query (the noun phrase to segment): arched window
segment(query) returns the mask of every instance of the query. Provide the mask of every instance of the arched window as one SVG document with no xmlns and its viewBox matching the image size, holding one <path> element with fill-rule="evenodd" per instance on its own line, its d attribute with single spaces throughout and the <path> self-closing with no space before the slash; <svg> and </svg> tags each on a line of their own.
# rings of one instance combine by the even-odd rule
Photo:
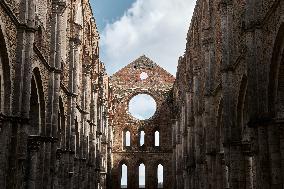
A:
<svg viewBox="0 0 284 189">
<path fill-rule="evenodd" d="M 160 164 L 159 163 L 157 170 L 157 176 L 158 184 L 158 188 L 163 188 L 163 166 Z"/>
<path fill-rule="evenodd" d="M 144 130 L 140 131 L 140 132 L 139 136 L 140 134 L 139 145 L 142 146 L 144 145 L 145 137 L 145 132 L 143 131 Z"/>
<path fill-rule="evenodd" d="M 121 187 L 119 188 L 127 188 L 127 165 L 123 164 L 121 167 L 121 182 L 120 183 Z"/>
<path fill-rule="evenodd" d="M 160 136 L 159 131 L 155 131 L 155 146 L 160 146 Z"/>
<path fill-rule="evenodd" d="M 29 134 L 33 135 L 37 135 L 40 123 L 40 107 L 38 95 L 38 91 L 36 86 L 36 82 L 34 77 L 32 77 L 31 84 L 31 88 L 30 105 L 30 114 L 31 130 Z"/>
<path fill-rule="evenodd" d="M 125 130 L 123 134 L 123 146 L 125 147 L 129 147 L 131 144 L 131 138 L 130 131 L 126 130 Z"/>
<path fill-rule="evenodd" d="M 40 73 L 38 68 L 34 68 L 31 80 L 31 84 L 30 103 L 30 113 L 29 111 L 30 119 L 30 123 L 31 127 L 29 131 L 30 136 L 31 135 L 37 135 L 41 133 L 44 129 L 45 111 L 45 104 L 44 99 L 43 88 Z"/>
<path fill-rule="evenodd" d="M 145 188 L 145 166 L 142 162 L 139 166 L 139 188 Z"/>
</svg>

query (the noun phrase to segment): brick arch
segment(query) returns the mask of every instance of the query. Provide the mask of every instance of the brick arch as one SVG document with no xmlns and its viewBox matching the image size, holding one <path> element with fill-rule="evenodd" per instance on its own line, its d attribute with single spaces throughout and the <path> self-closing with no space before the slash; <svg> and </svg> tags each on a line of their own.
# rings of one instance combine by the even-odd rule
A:
<svg viewBox="0 0 284 189">
<path fill-rule="evenodd" d="M 135 166 L 138 166 L 138 168 L 140 164 L 144 164 L 146 168 L 146 163 L 145 159 L 141 158 L 140 158 L 136 161 Z"/>
<path fill-rule="evenodd" d="M 139 177 L 140 179 L 139 175 L 140 173 L 139 168 L 141 164 L 142 166 L 142 163 L 145 167 L 145 184 L 147 189 L 147 187 L 148 183 L 147 185 L 149 178 L 148 180 L 149 167 L 148 163 L 147 165 L 144 159 L 140 158 L 139 158 L 135 164 L 136 169 L 137 173 L 137 183 L 136 185 L 139 189 Z"/>
<path fill-rule="evenodd" d="M 276 117 L 279 112 L 279 106 L 282 106 L 282 110 L 283 110 L 284 104 L 284 55 L 284 24 L 283 22 L 278 31 L 277 37 L 275 39 L 274 47 L 271 59 L 269 78 L 268 95 L 269 102 L 268 103 L 268 107 L 269 113 L 271 117 Z M 282 118 L 284 117 L 283 115 Z"/>
<path fill-rule="evenodd" d="M 162 159 L 158 159 L 158 160 L 154 162 L 153 166 L 156 167 L 160 164 L 163 166 L 167 165 L 166 164 L 166 162 Z"/>
<path fill-rule="evenodd" d="M 129 162 L 125 159 L 123 159 L 119 161 L 118 166 L 120 167 L 124 164 L 127 166 L 129 166 Z"/>
<path fill-rule="evenodd" d="M 130 148 L 132 145 L 133 147 L 133 134 L 134 136 L 133 129 L 132 131 L 129 127 L 125 127 L 122 131 L 122 138 L 123 144 L 122 142 L 122 147 L 125 148 L 129 147 L 129 146 L 126 146 L 126 133 L 129 132 L 130 134 Z"/>
<path fill-rule="evenodd" d="M 127 185 L 129 188 L 129 166 L 130 168 L 128 161 L 126 159 L 122 159 L 118 164 L 118 167 L 117 168 L 119 169 L 118 174 L 119 181 L 118 179 L 119 188 L 121 185 L 122 170 L 122 166 L 125 165 L 127 166 Z"/>
</svg>

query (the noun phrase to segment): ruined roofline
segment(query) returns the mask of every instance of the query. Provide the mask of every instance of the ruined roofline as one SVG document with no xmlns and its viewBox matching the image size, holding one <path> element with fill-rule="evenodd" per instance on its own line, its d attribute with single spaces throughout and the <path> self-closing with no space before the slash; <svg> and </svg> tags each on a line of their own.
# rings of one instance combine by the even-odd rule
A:
<svg viewBox="0 0 284 189">
<path fill-rule="evenodd" d="M 131 66 L 132 65 L 137 64 L 139 66 L 145 66 L 146 69 L 147 66 L 152 67 L 157 67 L 164 71 L 167 74 L 175 79 L 175 76 L 170 73 L 158 64 L 144 54 L 142 55 L 136 59 L 116 72 L 111 76 L 110 75 L 110 79 L 111 79 L 115 77 L 121 72 L 125 69 Z M 142 65 L 138 63 L 141 63 L 142 62 L 146 63 Z"/>
</svg>

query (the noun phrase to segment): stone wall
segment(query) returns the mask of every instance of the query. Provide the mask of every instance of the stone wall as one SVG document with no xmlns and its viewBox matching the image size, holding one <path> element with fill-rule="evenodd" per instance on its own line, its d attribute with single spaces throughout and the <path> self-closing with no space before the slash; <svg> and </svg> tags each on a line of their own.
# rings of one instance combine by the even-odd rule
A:
<svg viewBox="0 0 284 189">
<path fill-rule="evenodd" d="M 114 131 L 113 142 L 113 159 L 112 184 L 113 188 L 120 188 L 121 168 L 123 164 L 127 165 L 128 188 L 139 188 L 138 178 L 139 176 L 139 166 L 142 162 L 145 166 L 146 172 L 146 188 L 157 188 L 158 184 L 157 175 L 157 168 L 160 163 L 164 169 L 164 188 L 171 188 L 173 176 L 172 173 L 172 159 L 171 120 L 173 116 L 172 107 L 172 88 L 175 78 L 151 60 L 145 56 L 141 56 L 127 66 L 116 73 L 111 78 L 111 83 L 113 87 L 114 103 L 114 114 L 112 127 Z M 129 101 L 138 94 L 148 94 L 153 97 L 157 105 L 157 109 L 154 115 L 150 119 L 142 120 L 138 120 L 129 113 Z M 124 135 L 126 130 L 131 132 L 131 137 L 130 146 L 123 146 Z M 139 145 L 139 133 L 142 129 L 145 133 L 145 144 L 142 146 Z M 155 146 L 154 141 L 154 135 L 155 131 L 159 131 L 160 135 L 160 146 Z M 142 72 L 147 73 L 148 77 L 143 80 L 139 77 Z"/>
<path fill-rule="evenodd" d="M 111 152 L 108 148 L 111 143 L 111 127 L 109 127 L 112 97 L 108 78 L 104 66 L 99 60 L 99 49 L 98 45 L 99 37 L 92 11 L 88 0 L 75 1 L 65 0 L 1 0 L 0 5 L 0 39 L 1 43 L 0 70 L 0 99 L 1 103 L 0 124 L 0 182 L 1 188 L 106 188 L 106 181 L 109 169 L 103 162 L 109 162 Z"/>
<path fill-rule="evenodd" d="M 246 1 L 232 0 L 198 0 L 188 33 L 186 51 L 184 55 L 179 59 L 179 63 L 176 81 L 174 85 L 174 98 L 177 114 L 176 119 L 173 123 L 175 164 L 174 171 L 176 178 L 175 182 L 176 188 L 212 189 L 229 188 L 233 189 L 254 188 L 260 189 L 284 187 L 283 115 L 282 95 L 283 76 L 283 64 L 284 2 L 279 0 L 250 0 Z"/>
</svg>

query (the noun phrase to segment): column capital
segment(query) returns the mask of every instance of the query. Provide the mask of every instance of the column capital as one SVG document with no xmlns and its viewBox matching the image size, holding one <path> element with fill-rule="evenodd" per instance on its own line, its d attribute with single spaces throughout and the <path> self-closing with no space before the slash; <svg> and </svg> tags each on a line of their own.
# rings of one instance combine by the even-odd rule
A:
<svg viewBox="0 0 284 189">
<path fill-rule="evenodd" d="M 52 3 L 52 11 L 53 13 L 62 14 L 65 10 L 67 6 L 67 4 L 65 0 L 53 0 Z"/>
</svg>

